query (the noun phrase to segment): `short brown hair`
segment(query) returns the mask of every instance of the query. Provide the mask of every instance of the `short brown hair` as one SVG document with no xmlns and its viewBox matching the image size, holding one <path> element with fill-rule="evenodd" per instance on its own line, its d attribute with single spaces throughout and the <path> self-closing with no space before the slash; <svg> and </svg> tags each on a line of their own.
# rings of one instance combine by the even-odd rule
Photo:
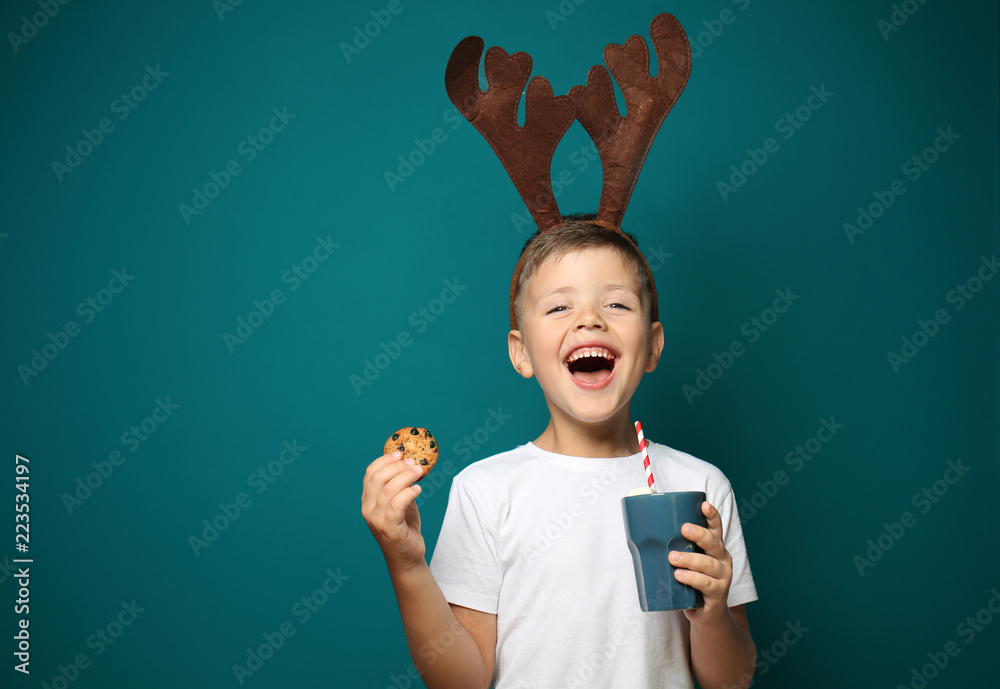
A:
<svg viewBox="0 0 1000 689">
<path fill-rule="evenodd" d="M 514 307 L 518 329 L 522 321 L 522 296 L 528 281 L 547 258 L 560 258 L 574 251 L 605 247 L 615 250 L 633 270 L 640 288 L 640 298 L 647 320 L 652 324 L 655 289 L 644 258 L 638 249 L 637 241 L 633 236 L 622 231 L 616 231 L 592 222 L 596 217 L 592 214 L 577 214 L 564 217 L 564 222 L 552 229 L 536 233 L 526 241 L 521 253 L 523 264 L 514 289 Z"/>
</svg>

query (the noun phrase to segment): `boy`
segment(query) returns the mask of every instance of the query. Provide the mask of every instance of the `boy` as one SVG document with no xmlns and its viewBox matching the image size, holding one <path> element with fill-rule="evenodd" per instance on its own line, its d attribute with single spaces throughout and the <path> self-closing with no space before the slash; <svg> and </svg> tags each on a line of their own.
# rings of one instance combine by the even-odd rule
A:
<svg viewBox="0 0 1000 689">
<path fill-rule="evenodd" d="M 472 464 L 454 478 L 448 508 L 432 563 L 428 567 L 415 500 L 421 488 L 413 483 L 422 470 L 398 452 L 378 458 L 366 469 L 361 511 L 383 552 L 397 598 L 411 656 L 428 687 L 576 687 L 693 687 L 692 675 L 704 689 L 747 687 L 753 675 L 755 653 L 743 604 L 756 599 L 733 493 L 723 474 L 710 464 L 653 442 L 648 449 L 659 491 L 702 490 L 709 496 L 703 508 L 709 528 L 686 524 L 682 534 L 700 546 L 705 554 L 672 552 L 677 579 L 703 592 L 705 607 L 686 611 L 641 613 L 630 556 L 625 543 L 619 499 L 632 487 L 646 485 L 629 403 L 644 373 L 654 371 L 664 344 L 663 327 L 652 319 L 655 290 L 636 244 L 625 234 L 593 222 L 569 219 L 531 238 L 524 248 L 523 266 L 512 290 L 516 326 L 508 335 L 510 362 L 524 378 L 537 377 L 551 415 L 547 428 L 534 442 Z"/>
</svg>

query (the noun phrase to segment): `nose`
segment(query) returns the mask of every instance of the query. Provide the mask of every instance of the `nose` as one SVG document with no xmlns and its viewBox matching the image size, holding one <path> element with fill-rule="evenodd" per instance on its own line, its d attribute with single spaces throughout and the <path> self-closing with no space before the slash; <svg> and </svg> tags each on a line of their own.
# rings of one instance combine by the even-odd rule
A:
<svg viewBox="0 0 1000 689">
<path fill-rule="evenodd" d="M 578 317 L 575 326 L 578 330 L 589 329 L 604 330 L 606 325 L 599 308 L 588 307 L 581 307 L 578 311 Z"/>
</svg>

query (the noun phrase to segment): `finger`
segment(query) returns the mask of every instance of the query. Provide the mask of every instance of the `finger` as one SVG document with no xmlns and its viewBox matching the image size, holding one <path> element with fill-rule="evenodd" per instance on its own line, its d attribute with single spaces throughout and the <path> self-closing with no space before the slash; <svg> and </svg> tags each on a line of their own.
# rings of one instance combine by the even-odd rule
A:
<svg viewBox="0 0 1000 689">
<path fill-rule="evenodd" d="M 406 512 L 412 504 L 416 510 L 414 503 L 421 492 L 423 487 L 416 483 L 403 487 L 394 497 L 390 499 L 387 505 L 387 518 L 396 520 L 400 523 L 406 522 Z"/>
<path fill-rule="evenodd" d="M 419 487 L 413 489 L 413 483 L 422 476 L 424 470 L 411 459 L 407 458 L 382 470 L 386 472 L 393 471 L 393 475 L 388 479 L 376 498 L 374 509 L 375 515 L 383 515 L 392 523 L 402 522 L 403 518 L 402 514 L 407 504 L 413 500 L 420 491 Z"/>
<path fill-rule="evenodd" d="M 410 508 L 417 510 L 415 502 L 422 489 L 419 485 L 414 485 L 411 478 L 396 490 L 391 491 L 388 486 L 381 496 L 384 500 L 380 508 L 383 515 L 381 522 L 386 528 L 399 536 L 405 537 L 407 519 L 407 514 Z"/>
<path fill-rule="evenodd" d="M 706 554 L 694 553 L 689 553 L 681 551 L 671 551 L 668 557 L 670 564 L 677 568 L 681 568 L 704 574 L 714 579 L 725 580 L 728 570 L 725 563 Z"/>
<path fill-rule="evenodd" d="M 394 451 L 394 452 L 384 455 L 376 459 L 367 466 L 363 480 L 363 487 L 366 488 L 370 483 L 374 474 L 387 465 L 402 458 L 402 452 Z"/>
<path fill-rule="evenodd" d="M 704 552 L 718 558 L 723 557 L 726 552 L 721 540 L 713 531 L 699 525 L 685 523 L 682 527 L 681 534 L 687 539 L 699 547 Z"/>
<path fill-rule="evenodd" d="M 378 458 L 367 467 L 364 481 L 366 486 L 381 475 L 383 477 L 387 475 L 382 473 L 386 468 L 401 460 L 407 460 L 411 465 L 414 461 L 413 458 L 409 457 L 402 452 L 398 450 Z"/>
<path fill-rule="evenodd" d="M 723 540 L 723 535 L 721 515 L 715 507 L 706 501 L 702 505 L 702 511 L 706 518 L 707 522 L 707 528 L 714 533 L 721 543 Z"/>
<path fill-rule="evenodd" d="M 401 452 L 396 451 L 375 460 L 367 468 L 364 480 L 362 496 L 362 502 L 363 508 L 372 508 L 387 483 L 405 468 Z"/>
<path fill-rule="evenodd" d="M 674 573 L 675 579 L 681 583 L 688 585 L 702 592 L 706 599 L 711 599 L 720 598 L 726 594 L 726 587 L 725 582 L 700 572 L 684 569 L 676 569 Z"/>
<path fill-rule="evenodd" d="M 397 494 L 401 491 L 413 485 L 423 474 L 423 467 L 417 464 L 415 460 L 411 458 L 404 458 L 398 465 L 398 473 L 390 479 L 382 493 L 389 494 Z"/>
<path fill-rule="evenodd" d="M 377 471 L 387 465 L 399 460 L 403 457 L 403 453 L 397 450 L 379 457 L 369 464 L 366 469 L 365 478 L 366 481 Z"/>
</svg>

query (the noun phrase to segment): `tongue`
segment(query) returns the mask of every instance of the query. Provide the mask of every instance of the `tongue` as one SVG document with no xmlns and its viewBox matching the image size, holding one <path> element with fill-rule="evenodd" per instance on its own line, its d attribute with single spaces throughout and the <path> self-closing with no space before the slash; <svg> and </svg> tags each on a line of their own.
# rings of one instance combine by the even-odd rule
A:
<svg viewBox="0 0 1000 689">
<path fill-rule="evenodd" d="M 591 384 L 599 382 L 610 376 L 611 371 L 607 369 L 600 369 L 602 370 L 590 371 L 578 371 L 571 374 L 578 380 Z"/>
</svg>

